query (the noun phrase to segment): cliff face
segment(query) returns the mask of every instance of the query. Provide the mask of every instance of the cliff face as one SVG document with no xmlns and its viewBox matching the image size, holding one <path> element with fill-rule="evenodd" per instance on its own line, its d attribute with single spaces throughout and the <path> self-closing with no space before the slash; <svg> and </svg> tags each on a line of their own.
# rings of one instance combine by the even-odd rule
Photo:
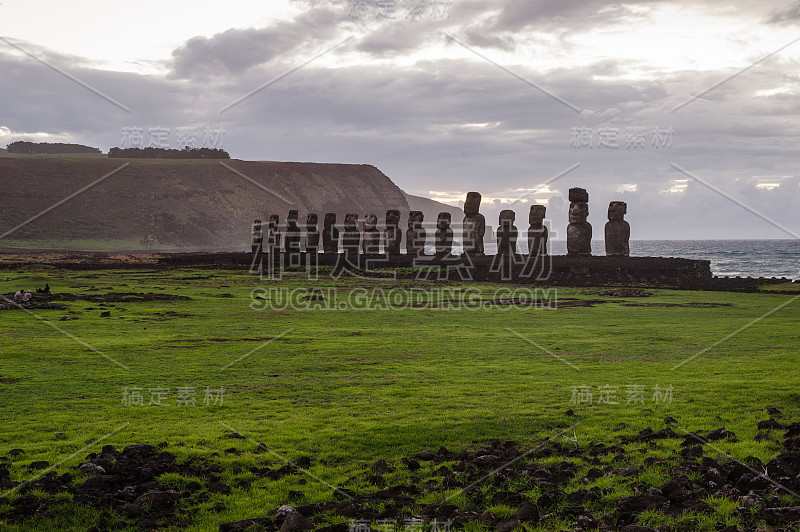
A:
<svg viewBox="0 0 800 532">
<path fill-rule="evenodd" d="M 325 212 L 337 212 L 339 225 L 347 212 L 357 212 L 361 221 L 367 212 L 374 212 L 382 222 L 387 209 L 400 209 L 403 225 L 409 210 L 404 193 L 385 175 L 372 165 L 278 162 L 222 161 L 242 174 L 231 171 L 218 161 L 90 158 L 82 157 L 5 157 L 0 153 L 0 235 L 94 182 L 100 181 L 8 236 L 5 240 L 50 242 L 84 240 L 137 240 L 152 234 L 160 244 L 187 249 L 248 249 L 250 241 L 250 229 L 254 219 L 267 220 L 270 214 L 278 214 L 283 224 L 289 209 L 298 209 L 302 225 L 307 213 L 318 213 L 320 231 Z M 127 162 L 127 166 L 105 179 L 100 179 Z"/>
</svg>

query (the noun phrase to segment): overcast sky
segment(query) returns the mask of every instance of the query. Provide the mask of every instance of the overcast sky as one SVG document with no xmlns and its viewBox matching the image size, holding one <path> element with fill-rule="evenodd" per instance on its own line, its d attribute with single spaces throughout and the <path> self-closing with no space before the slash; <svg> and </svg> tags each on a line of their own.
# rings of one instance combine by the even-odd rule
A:
<svg viewBox="0 0 800 532">
<path fill-rule="evenodd" d="M 567 221 L 567 189 L 577 185 L 590 191 L 590 220 L 601 237 L 609 200 L 626 200 L 633 238 L 791 238 L 800 231 L 800 40 L 800 1 L 568 1 L 368 0 L 133 2 L 2 0 L 0 11 L 0 147 L 16 140 L 75 142 L 107 149 L 123 143 L 123 128 L 142 127 L 147 145 L 151 127 L 169 131 L 169 147 L 176 147 L 178 132 L 197 131 L 197 144 L 204 143 L 204 131 L 224 131 L 222 145 L 235 159 L 372 163 L 406 191 L 456 205 L 470 189 L 483 193 L 486 221 L 495 225 L 499 208 L 515 208 L 518 228 L 527 228 L 528 206 L 536 202 L 548 205 L 547 219 L 561 240 Z"/>
</svg>

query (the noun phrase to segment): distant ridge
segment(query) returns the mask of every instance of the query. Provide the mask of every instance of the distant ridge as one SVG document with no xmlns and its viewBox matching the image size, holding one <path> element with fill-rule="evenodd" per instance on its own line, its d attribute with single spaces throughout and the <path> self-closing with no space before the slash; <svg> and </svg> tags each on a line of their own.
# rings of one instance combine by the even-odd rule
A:
<svg viewBox="0 0 800 532">
<path fill-rule="evenodd" d="M 216 161 L 197 160 L 112 159 L 96 157 L 15 156 L 4 151 L 0 153 L 0 209 L 3 213 L 0 234 L 22 223 L 77 191 L 114 171 L 127 162 L 127 166 L 1 240 L 0 248 L 10 241 L 22 241 L 26 244 L 91 241 L 128 241 L 134 243 L 151 235 L 159 245 L 172 249 L 195 250 L 243 250 L 249 248 L 251 226 L 254 219 L 267 220 L 270 214 L 278 214 L 283 224 L 290 208 L 299 210 L 302 224 L 307 213 L 318 213 L 320 230 L 325 212 L 337 212 L 339 225 L 347 212 L 358 213 L 360 221 L 367 212 L 376 213 L 382 226 L 387 209 L 400 209 L 403 229 L 410 209 L 405 193 L 379 170 L 371 165 L 321 163 L 229 160 L 223 162 L 235 172 Z M 431 221 L 435 222 L 436 210 L 455 209 L 426 199 L 430 203 Z"/>
</svg>

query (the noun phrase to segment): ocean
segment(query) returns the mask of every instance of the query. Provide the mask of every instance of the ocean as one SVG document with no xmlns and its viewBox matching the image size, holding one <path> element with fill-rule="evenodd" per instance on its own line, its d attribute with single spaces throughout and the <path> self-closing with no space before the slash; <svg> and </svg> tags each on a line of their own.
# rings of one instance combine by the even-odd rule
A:
<svg viewBox="0 0 800 532">
<path fill-rule="evenodd" d="M 711 272 L 716 276 L 740 277 L 785 277 L 795 280 L 800 280 L 800 240 L 789 239 L 779 240 L 632 240 L 630 244 L 631 256 L 678 257 L 711 261 Z M 550 253 L 556 255 L 566 255 L 566 241 L 556 240 L 550 242 Z M 604 256 L 604 241 L 592 241 L 593 254 Z M 493 254 L 496 250 L 496 244 L 487 242 L 485 248 L 486 254 Z M 528 247 L 520 241 L 520 247 Z"/>
</svg>

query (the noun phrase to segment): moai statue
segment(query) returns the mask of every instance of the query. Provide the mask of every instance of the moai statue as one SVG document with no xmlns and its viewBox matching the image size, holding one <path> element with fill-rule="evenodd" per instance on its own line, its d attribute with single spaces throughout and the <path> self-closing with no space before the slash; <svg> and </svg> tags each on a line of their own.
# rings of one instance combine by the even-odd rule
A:
<svg viewBox="0 0 800 532">
<path fill-rule="evenodd" d="M 530 209 L 529 217 L 528 244 L 529 254 L 535 256 L 548 254 L 548 245 L 549 233 L 548 229 L 543 223 L 546 212 L 546 206 L 542 205 L 533 205 Z"/>
<path fill-rule="evenodd" d="M 336 213 L 325 213 L 324 225 L 322 233 L 323 251 L 326 254 L 338 254 L 339 246 L 339 231 L 336 227 Z"/>
<path fill-rule="evenodd" d="M 301 232 L 297 223 L 298 219 L 298 210 L 290 210 L 287 217 L 287 226 L 284 240 L 285 252 L 290 253 L 300 253 L 300 248 Z"/>
<path fill-rule="evenodd" d="M 320 234 L 317 227 L 318 221 L 318 214 L 308 214 L 306 222 L 306 236 L 305 247 L 306 253 L 313 254 L 317 254 L 319 248 Z"/>
<path fill-rule="evenodd" d="M 437 229 L 435 233 L 435 246 L 436 254 L 441 255 L 446 255 L 452 253 L 453 231 L 450 227 L 451 219 L 451 214 L 448 212 L 442 212 L 438 214 L 437 223 Z"/>
<path fill-rule="evenodd" d="M 573 188 L 569 190 L 570 209 L 569 210 L 569 224 L 567 230 L 567 254 L 571 256 L 591 255 L 591 247 L 592 229 L 591 225 L 587 220 L 589 214 L 588 203 L 588 193 L 585 189 L 579 188 Z"/>
<path fill-rule="evenodd" d="M 402 233 L 398 226 L 400 219 L 400 210 L 387 210 L 386 215 L 386 227 L 384 231 L 384 251 L 389 255 L 396 255 L 400 254 L 400 248 Z"/>
<path fill-rule="evenodd" d="M 362 250 L 364 254 L 376 254 L 380 253 L 380 241 L 381 235 L 377 228 L 378 219 L 376 215 L 371 213 L 367 213 L 363 223 Z"/>
<path fill-rule="evenodd" d="M 282 240 L 280 229 L 279 215 L 270 215 L 268 227 L 268 234 L 269 238 L 268 243 L 269 252 L 273 254 L 280 252 Z"/>
<path fill-rule="evenodd" d="M 608 214 L 608 221 L 605 226 L 605 248 L 607 256 L 629 256 L 630 251 L 629 247 L 630 231 L 630 227 L 628 222 L 623 219 L 627 211 L 627 206 L 625 202 L 619 201 L 613 201 L 609 203 Z"/>
<path fill-rule="evenodd" d="M 463 222 L 463 248 L 465 253 L 469 253 L 477 255 L 484 255 L 484 247 L 485 219 L 479 212 L 481 196 L 478 192 L 468 192 L 463 208 L 465 215 Z"/>
<path fill-rule="evenodd" d="M 497 254 L 504 256 L 513 256 L 516 252 L 516 246 L 518 235 L 517 229 L 514 225 L 515 217 L 515 212 L 512 210 L 502 210 L 499 216 L 499 227 L 497 233 Z"/>
<path fill-rule="evenodd" d="M 409 211 L 408 228 L 406 232 L 406 248 L 407 254 L 417 256 L 424 255 L 424 249 L 426 238 L 426 231 L 422 226 L 425 217 L 421 211 Z"/>
<path fill-rule="evenodd" d="M 345 254 L 350 255 L 359 255 L 360 233 L 357 225 L 358 223 L 358 214 L 349 213 L 345 215 L 344 228 L 344 232 L 342 238 L 342 244 Z"/>
<path fill-rule="evenodd" d="M 263 239 L 263 235 L 261 223 L 260 219 L 254 220 L 252 235 L 252 253 L 258 254 L 262 251 Z"/>
</svg>

